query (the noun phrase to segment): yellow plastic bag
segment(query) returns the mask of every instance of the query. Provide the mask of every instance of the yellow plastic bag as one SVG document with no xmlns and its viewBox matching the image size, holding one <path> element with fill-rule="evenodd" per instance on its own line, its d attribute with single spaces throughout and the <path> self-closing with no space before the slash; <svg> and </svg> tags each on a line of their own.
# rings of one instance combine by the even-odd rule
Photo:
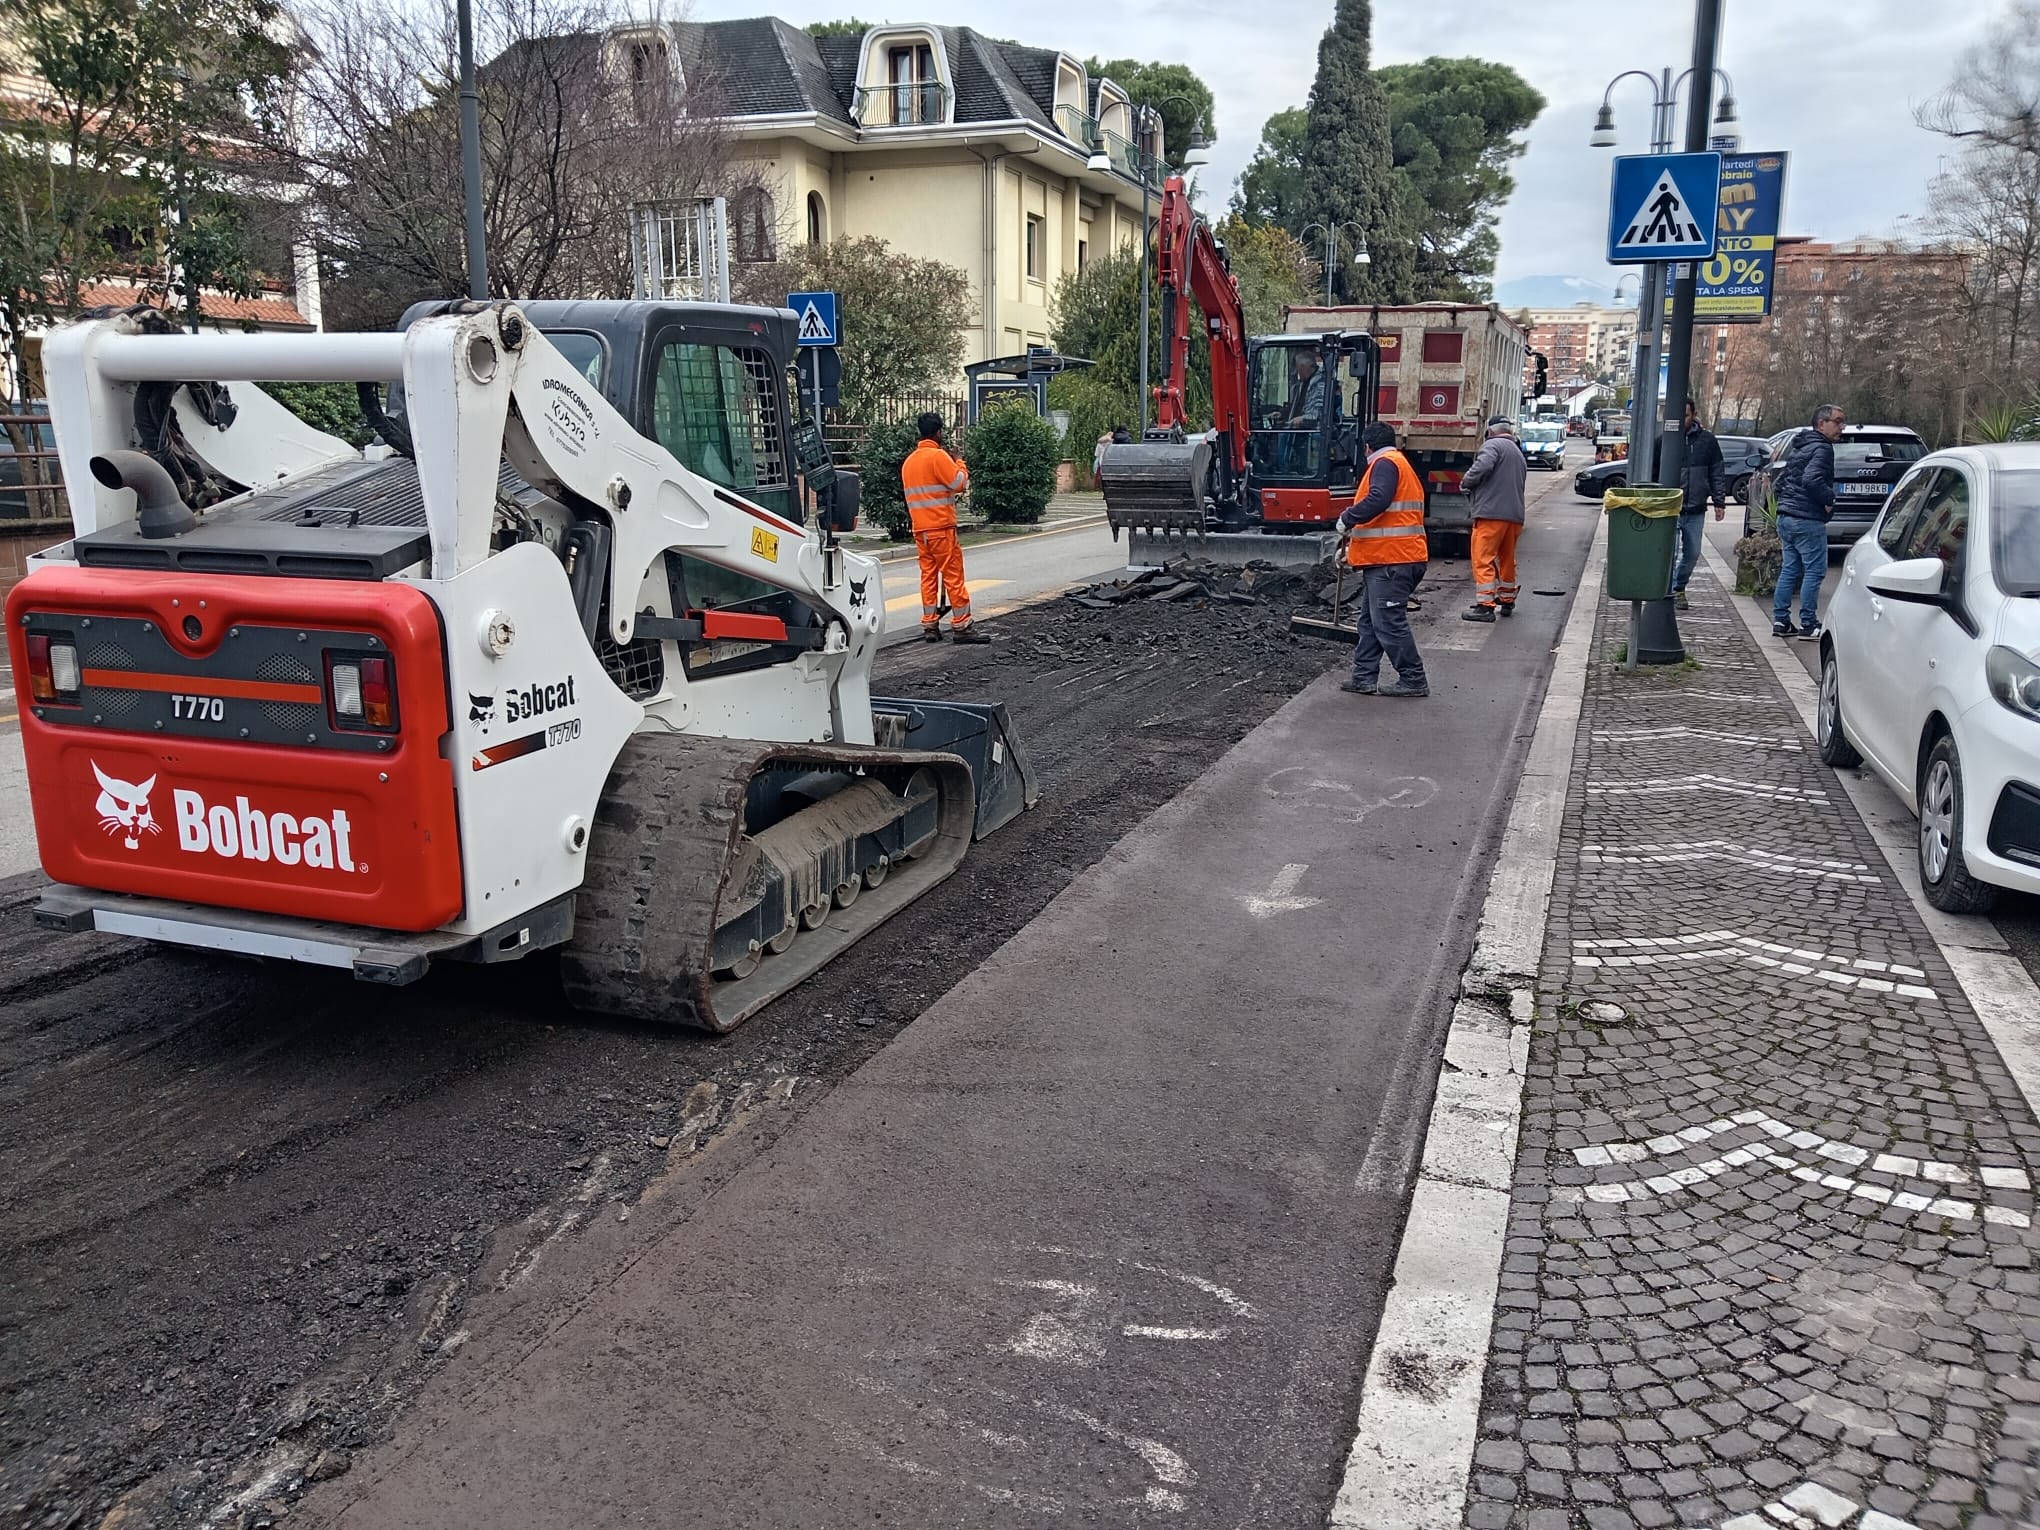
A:
<svg viewBox="0 0 2040 1530">
<path fill-rule="evenodd" d="M 1673 517 L 1681 513 L 1684 506 L 1684 493 L 1682 489 L 1644 486 L 1626 487 L 1604 490 L 1603 509 L 1608 512 L 1627 510 L 1649 519 Z"/>
</svg>

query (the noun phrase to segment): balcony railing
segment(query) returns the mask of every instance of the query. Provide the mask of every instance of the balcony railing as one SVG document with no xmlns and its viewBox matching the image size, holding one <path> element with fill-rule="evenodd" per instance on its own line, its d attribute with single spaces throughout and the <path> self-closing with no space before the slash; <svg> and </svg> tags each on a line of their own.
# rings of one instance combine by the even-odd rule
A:
<svg viewBox="0 0 2040 1530">
<path fill-rule="evenodd" d="M 945 123 L 949 119 L 951 93 L 948 87 L 935 81 L 861 87 L 855 93 L 853 113 L 859 126 L 869 128 Z"/>
<path fill-rule="evenodd" d="M 1065 104 L 1056 106 L 1054 114 L 1056 125 L 1063 135 L 1088 154 L 1098 132 L 1097 120 L 1073 106 Z"/>
<path fill-rule="evenodd" d="M 1114 169 L 1128 178 L 1137 181 L 1145 180 L 1157 185 L 1168 174 L 1168 166 L 1160 156 L 1149 153 L 1130 140 L 1109 130 L 1103 130 L 1098 137 Z"/>
</svg>

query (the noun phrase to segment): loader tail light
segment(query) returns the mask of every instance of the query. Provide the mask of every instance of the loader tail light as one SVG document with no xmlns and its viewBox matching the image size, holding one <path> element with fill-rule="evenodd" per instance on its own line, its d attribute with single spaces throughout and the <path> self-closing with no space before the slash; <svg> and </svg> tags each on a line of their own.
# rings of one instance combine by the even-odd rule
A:
<svg viewBox="0 0 2040 1530">
<path fill-rule="evenodd" d="M 29 633 L 26 638 L 31 697 L 34 702 L 54 704 L 78 704 L 81 680 L 78 653 L 75 644 L 65 638 L 45 633 Z"/>
<path fill-rule="evenodd" d="M 326 659 L 327 698 L 332 723 L 336 730 L 389 733 L 398 730 L 392 660 L 386 657 L 328 652 Z"/>
</svg>

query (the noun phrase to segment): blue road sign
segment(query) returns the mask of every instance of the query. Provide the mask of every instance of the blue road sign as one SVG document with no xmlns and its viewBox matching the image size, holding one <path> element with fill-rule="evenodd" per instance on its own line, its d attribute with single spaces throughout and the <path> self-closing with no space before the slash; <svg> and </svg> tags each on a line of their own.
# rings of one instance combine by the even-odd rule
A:
<svg viewBox="0 0 2040 1530">
<path fill-rule="evenodd" d="M 1714 254 L 1722 156 L 1716 152 L 1618 157 L 1613 163 L 1607 259 L 1616 264 L 1705 259 Z"/>
<path fill-rule="evenodd" d="M 834 292 L 797 292 L 788 295 L 787 306 L 799 317 L 798 344 L 804 347 L 837 345 L 839 338 L 837 296 Z"/>
</svg>

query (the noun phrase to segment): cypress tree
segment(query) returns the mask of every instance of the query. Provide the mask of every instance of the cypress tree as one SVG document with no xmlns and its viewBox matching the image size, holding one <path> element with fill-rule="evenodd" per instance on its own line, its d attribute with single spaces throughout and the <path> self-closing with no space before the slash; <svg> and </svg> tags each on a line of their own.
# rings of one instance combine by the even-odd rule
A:
<svg viewBox="0 0 2040 1530">
<path fill-rule="evenodd" d="M 1335 290 L 1344 301 L 1407 302 L 1415 285 L 1415 255 L 1404 204 L 1405 192 L 1394 168 L 1390 119 L 1385 93 L 1371 70 L 1371 0 L 1338 0 L 1334 22 L 1321 40 L 1317 72 L 1310 96 L 1303 162 L 1304 195 L 1310 218 L 1326 225 L 1355 224 L 1365 237 L 1372 263 L 1363 267 L 1350 263 L 1350 229 L 1341 234 L 1341 258 L 1334 273 Z"/>
</svg>

